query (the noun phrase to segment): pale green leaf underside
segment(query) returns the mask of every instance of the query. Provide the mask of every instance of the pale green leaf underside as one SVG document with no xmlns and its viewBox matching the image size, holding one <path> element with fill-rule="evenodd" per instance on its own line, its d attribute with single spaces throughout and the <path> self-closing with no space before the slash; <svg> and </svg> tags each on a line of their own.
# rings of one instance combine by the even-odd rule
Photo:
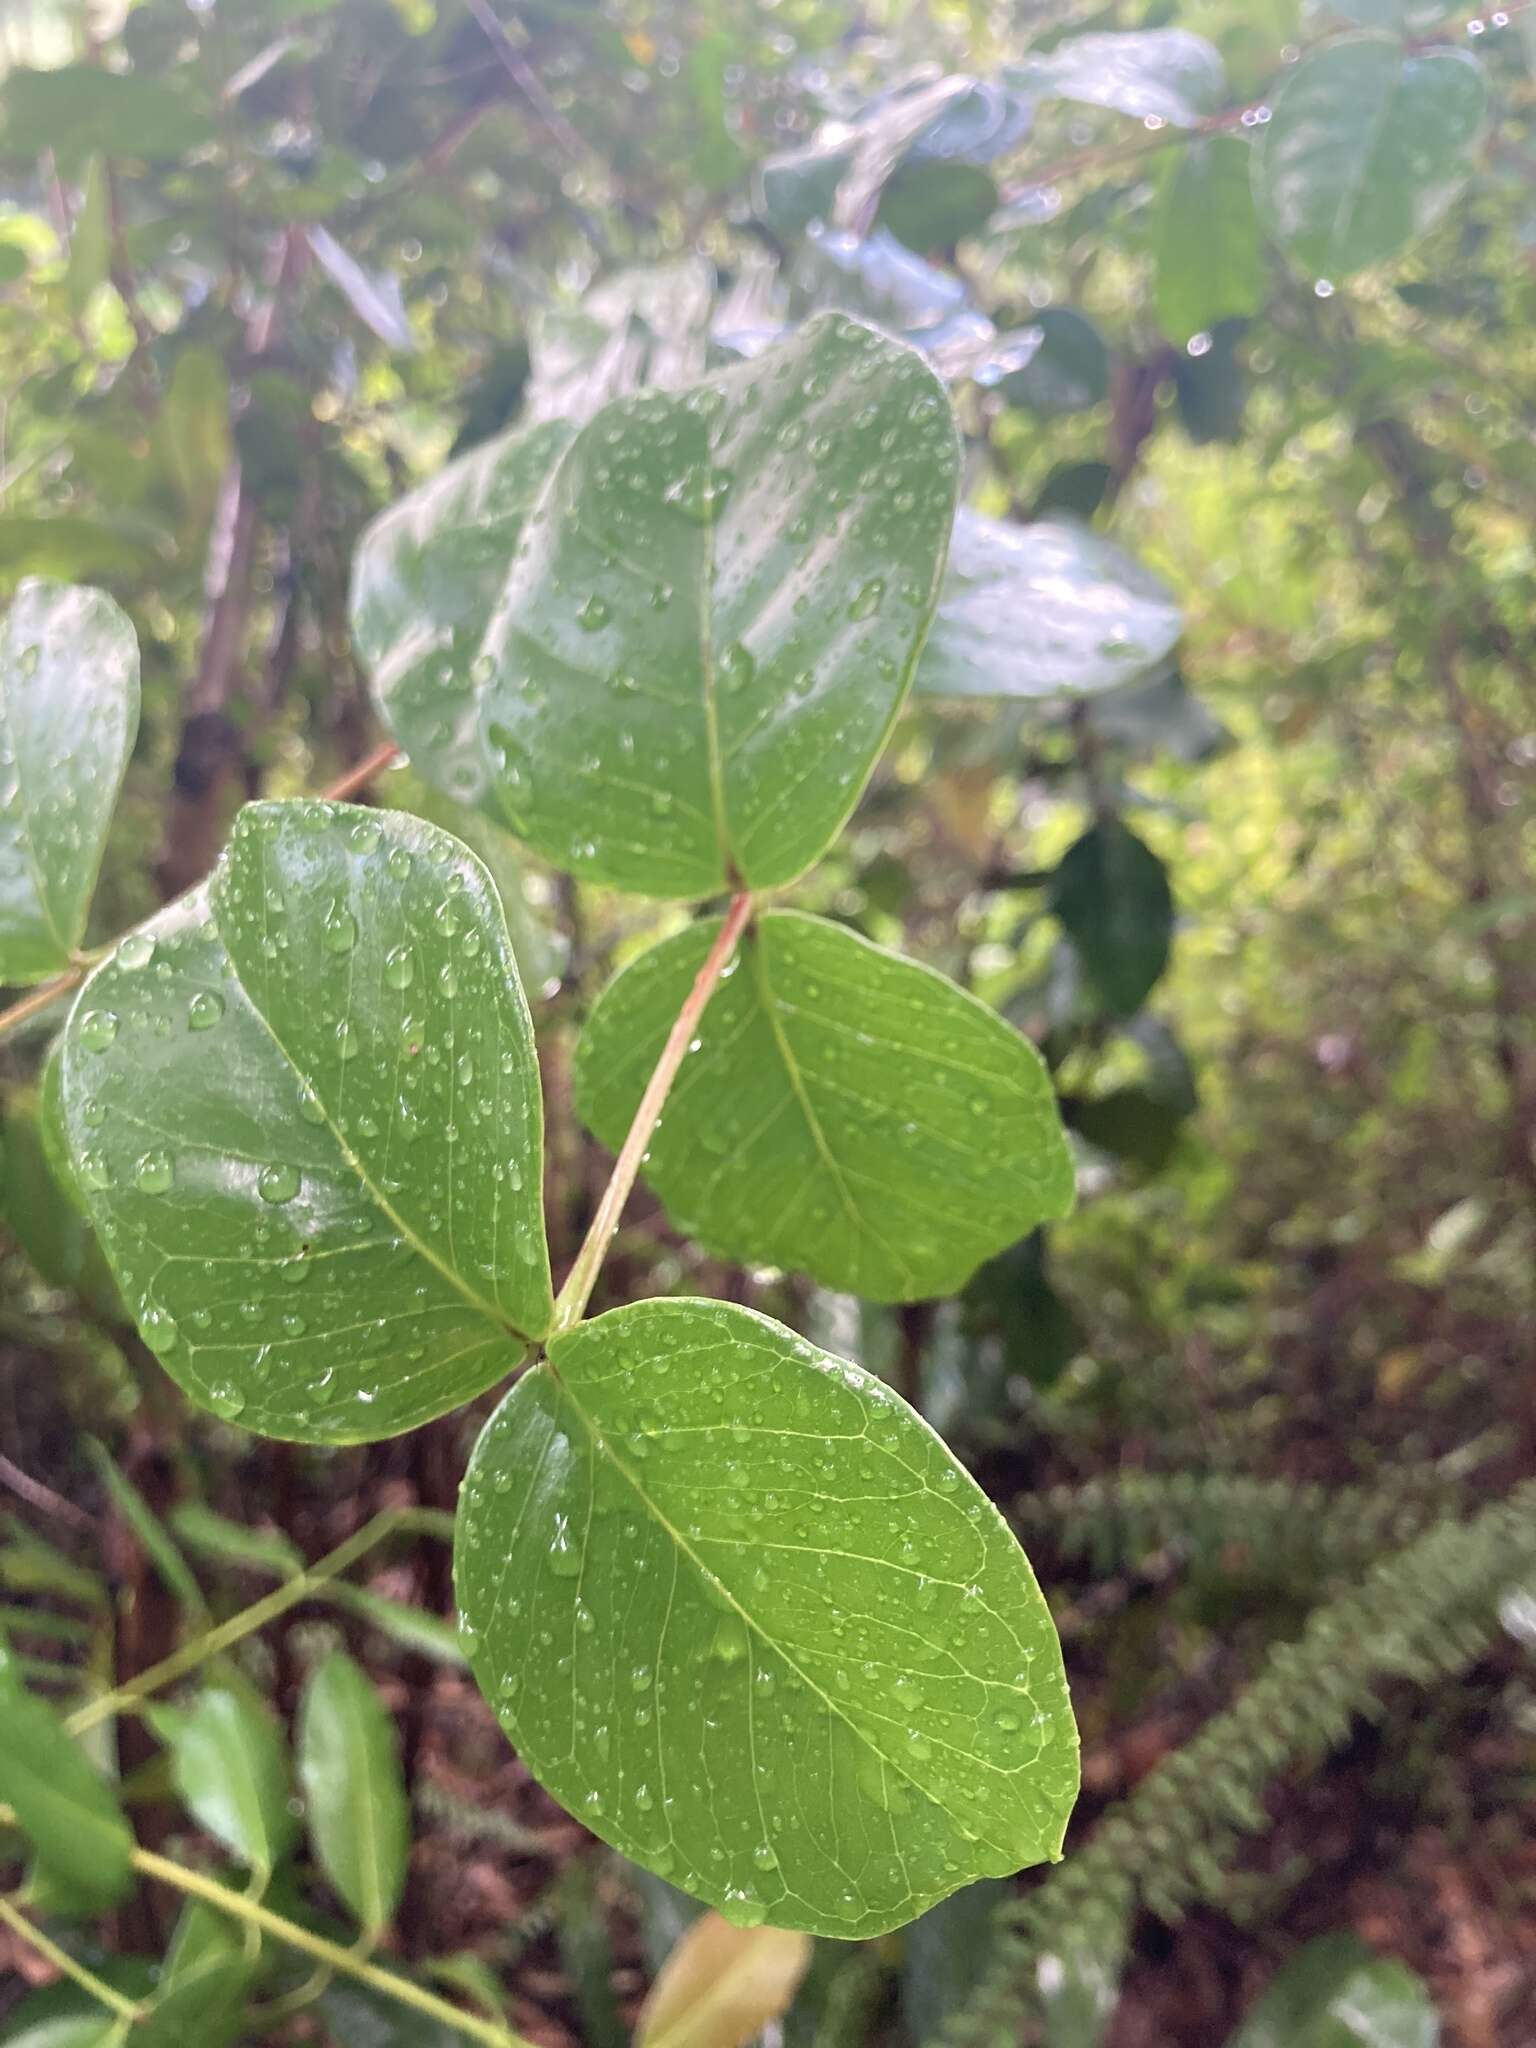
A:
<svg viewBox="0 0 1536 2048">
<path fill-rule="evenodd" d="M 726 1257 L 802 1270 L 826 1285 L 882 1301 L 954 1293 L 983 1260 L 1072 1205 L 1073 1171 L 1049 1079 L 1036 1050 L 1015 1029 L 940 975 L 821 919 L 793 911 L 763 915 L 743 941 L 737 964 L 717 988 L 651 1142 L 644 1171 L 679 1228 Z M 619 1146 L 668 1030 L 719 926 L 708 919 L 652 949 L 619 977 L 597 1004 L 579 1047 L 575 1078 L 578 1110 L 605 1144 Z"/>
<path fill-rule="evenodd" d="M 572 442 L 531 515 L 483 650 L 480 720 L 498 802 L 510 829 L 562 868 L 654 896 L 701 896 L 741 882 L 763 888 L 791 880 L 822 852 L 849 813 L 897 713 L 932 612 L 952 521 L 958 462 L 954 424 L 943 388 L 915 352 L 838 314 L 813 318 L 784 344 L 677 395 L 645 392 L 601 411 Z"/>
<path fill-rule="evenodd" d="M 0 982 L 21 983 L 44 979 L 66 967 L 82 939 L 109 825 L 137 730 L 139 711 L 139 659 L 133 626 L 114 602 L 100 590 L 27 580 L 0 621 Z"/>
<path fill-rule="evenodd" d="M 1077 1744 L 1054 1627 L 1026 1559 L 993 1507 L 927 1426 L 873 1376 L 830 1357 L 748 1309 L 702 1300 L 656 1300 L 617 1310 L 552 1341 L 549 1360 L 521 1380 L 485 1429 L 464 1484 L 456 1552 L 457 1593 L 476 1674 L 528 1767 L 599 1836 L 731 1916 L 854 1939 L 899 1925 L 966 1882 L 1056 1855 L 1077 1787 Z"/>
<path fill-rule="evenodd" d="M 472 664 L 509 569 L 526 515 L 573 430 L 553 421 L 501 435 L 459 458 L 371 523 L 359 541 L 353 564 L 349 607 L 354 643 L 369 674 L 380 715 L 413 761 L 435 786 L 461 803 L 479 804 L 486 797 L 489 775 L 476 732 Z"/>
<path fill-rule="evenodd" d="M 65 1037 L 64 1120 L 77 1175 L 116 1277 L 146 1338 L 173 1377 L 199 1404 L 269 1435 L 308 1441 L 364 1441 L 394 1434 L 454 1408 L 508 1372 L 547 1326 L 552 1306 L 541 1210 L 542 1111 L 532 1033 L 500 907 L 482 866 L 445 832 L 405 815 L 302 801 L 247 806 L 212 882 L 127 938 L 84 988 Z"/>
<path fill-rule="evenodd" d="M 1484 129 L 1487 87 L 1478 64 L 1463 51 L 1439 50 L 1416 55 L 1392 36 L 1366 34 L 1339 39 L 1305 58 L 1284 82 L 1253 160 L 1255 201 L 1270 233 L 1312 274 L 1334 280 L 1387 257 L 1429 229 L 1454 201 L 1470 172 L 1470 152 Z"/>
<path fill-rule="evenodd" d="M 935 696 L 1035 698 L 1096 693 L 1135 679 L 1166 656 L 1182 632 L 1182 612 L 1166 585 L 1126 551 L 1071 519 L 1051 518 L 1024 524 L 1007 523 L 967 509 L 958 514 L 939 606 L 917 669 L 916 689 Z"/>
</svg>

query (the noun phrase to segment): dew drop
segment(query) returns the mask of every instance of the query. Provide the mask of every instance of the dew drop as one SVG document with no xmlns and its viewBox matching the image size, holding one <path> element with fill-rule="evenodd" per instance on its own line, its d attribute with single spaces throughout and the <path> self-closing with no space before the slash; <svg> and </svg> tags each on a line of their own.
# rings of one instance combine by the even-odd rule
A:
<svg viewBox="0 0 1536 2048">
<path fill-rule="evenodd" d="M 113 1042 L 119 1029 L 119 1020 L 115 1013 L 107 1010 L 94 1010 L 86 1013 L 80 1022 L 79 1033 L 80 1040 L 89 1050 L 97 1052 L 105 1051 Z"/>
<path fill-rule="evenodd" d="M 277 1162 L 269 1165 L 262 1170 L 258 1178 L 258 1193 L 264 1201 L 273 1204 L 287 1203 L 298 1194 L 301 1182 L 299 1170 L 289 1162 Z"/>
<path fill-rule="evenodd" d="M 223 997 L 212 991 L 199 991 L 191 1000 L 188 1010 L 188 1027 L 194 1031 L 203 1031 L 213 1028 L 224 1014 L 225 1005 Z"/>
<path fill-rule="evenodd" d="M 233 1420 L 243 1413 L 246 1406 L 246 1398 L 242 1390 L 232 1382 L 221 1382 L 208 1391 L 208 1403 L 215 1413 L 226 1420 Z"/>
<path fill-rule="evenodd" d="M 117 964 L 126 969 L 134 970 L 145 967 L 153 960 L 156 949 L 156 940 L 146 933 L 134 932 L 126 936 L 118 946 L 116 956 Z"/>
<path fill-rule="evenodd" d="M 173 1169 L 170 1157 L 163 1149 L 145 1153 L 139 1160 L 135 1170 L 135 1184 L 141 1191 L 152 1194 L 164 1193 L 171 1187 L 173 1179 Z"/>
</svg>

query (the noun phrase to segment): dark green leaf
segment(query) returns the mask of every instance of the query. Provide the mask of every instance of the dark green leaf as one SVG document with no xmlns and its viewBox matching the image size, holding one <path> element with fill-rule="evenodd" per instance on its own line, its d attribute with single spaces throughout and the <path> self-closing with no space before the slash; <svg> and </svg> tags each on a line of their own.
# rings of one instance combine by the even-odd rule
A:
<svg viewBox="0 0 1536 2048">
<path fill-rule="evenodd" d="M 1073 1930 L 1073 1939 L 1039 1956 L 1035 1972 L 1045 2024 L 1041 2048 L 1100 2048 L 1119 2002 L 1127 1939 L 1125 1915 L 1104 1901 L 1094 1901 Z"/>
<path fill-rule="evenodd" d="M 1110 378 L 1110 353 L 1096 326 L 1071 308 L 1046 308 L 1033 316 L 1029 328 L 1039 332 L 1039 343 L 1024 365 L 1001 378 L 998 387 L 1006 402 L 1048 416 L 1085 409 L 1101 402 L 1108 394 Z"/>
<path fill-rule="evenodd" d="M 45 1067 L 41 1098 L 19 1090 L 9 1097 L 0 1138 L 0 1209 L 6 1225 L 47 1285 L 77 1294 L 97 1314 L 112 1320 L 123 1314 L 98 1244 L 80 1204 L 66 1160 L 56 1151 L 49 1099 L 57 1090 L 58 1061 L 51 1057 Z"/>
<path fill-rule="evenodd" d="M 1054 1629 L 1027 1562 L 993 1508 L 932 1432 L 877 1380 L 740 1306 L 658 1299 L 618 1310 L 552 1340 L 548 1361 L 521 1378 L 476 1448 L 461 1501 L 455 1580 L 476 1674 L 524 1761 L 583 1821 L 628 1856 L 706 1899 L 731 1919 L 860 1938 L 895 1926 L 971 1880 L 1055 1855 L 1077 1785 L 1076 1743 Z"/>
<path fill-rule="evenodd" d="M 204 1689 L 188 1712 L 171 1724 L 171 1772 L 176 1791 L 201 1826 L 262 1879 L 270 1874 L 294 1840 L 298 1827 L 289 1806 L 290 1790 L 286 1752 L 279 1725 L 254 1695 L 242 1686 L 224 1685 Z"/>
<path fill-rule="evenodd" d="M 85 171 L 81 201 L 70 230 L 68 260 L 65 276 L 65 292 L 71 310 L 77 321 L 84 315 L 97 288 L 109 278 L 111 259 L 110 198 L 105 165 L 100 157 L 92 157 Z"/>
<path fill-rule="evenodd" d="M 354 556 L 350 597 L 351 625 L 359 655 L 369 671 L 380 713 L 409 755 L 432 764 L 433 781 L 459 802 L 479 803 L 487 793 L 488 775 L 476 734 L 472 663 L 510 568 L 527 513 L 572 432 L 562 421 L 511 431 L 461 457 L 373 522 L 363 535 Z"/>
<path fill-rule="evenodd" d="M 924 2044 L 937 2038 L 946 2019 L 963 2005 L 984 1974 L 995 1948 L 995 1913 L 1009 1889 L 998 1879 L 983 1879 L 954 1893 L 916 1919 L 904 1935 L 900 2006 L 910 2041 Z"/>
<path fill-rule="evenodd" d="M 49 1707 L 24 1689 L 10 1655 L 0 1647 L 0 1800 L 14 1808 L 18 1826 L 34 1851 L 38 1871 L 59 1896 L 89 1912 L 117 1904 L 132 1887 L 132 1837 L 112 1788 L 97 1773 Z"/>
<path fill-rule="evenodd" d="M 1393 254 L 1429 229 L 1456 199 L 1470 171 L 1470 153 L 1486 122 L 1486 87 L 1479 65 L 1467 53 L 1442 49 L 1412 54 L 1395 37 L 1362 34 L 1337 40 L 1306 56 L 1284 81 L 1253 158 L 1255 201 L 1270 233 L 1312 276 L 1332 281 Z"/>
<path fill-rule="evenodd" d="M 974 1351 L 997 1350 L 997 1364 L 1005 1382 L 1018 1377 L 1040 1387 L 1053 1385 L 1084 1344 L 1084 1332 L 1072 1310 L 1052 1286 L 1046 1268 L 1046 1233 L 1038 1230 L 980 1268 L 967 1287 L 962 1300 L 962 1330 Z M 929 1419 L 948 1437 L 947 1420 L 963 1425 L 963 1414 L 947 1418 L 929 1407 Z"/>
<path fill-rule="evenodd" d="M 601 413 L 570 446 L 534 511 L 485 645 L 480 721 L 493 765 L 495 794 L 511 829 L 563 867 L 631 889 L 662 895 L 704 895 L 738 881 L 760 888 L 791 880 L 821 852 L 851 809 L 900 705 L 935 599 L 952 513 L 958 455 L 944 391 L 914 353 L 837 315 L 811 320 L 789 342 L 678 397 L 646 393 Z"/>
<path fill-rule="evenodd" d="M 1121 548 L 1074 521 L 1053 518 L 1018 526 L 963 509 L 957 517 L 938 613 L 918 666 L 916 688 L 940 696 L 1042 697 L 1091 694 L 1132 680 L 1167 656 L 1182 631 L 1182 614 L 1166 585 Z"/>
<path fill-rule="evenodd" d="M 1173 1154 L 1185 1113 L 1142 1088 L 1126 1086 L 1095 1097 L 1062 1097 L 1062 1111 L 1069 1127 L 1100 1150 L 1152 1173 L 1160 1170 Z"/>
<path fill-rule="evenodd" d="M 1215 135 L 1193 142 L 1180 151 L 1162 190 L 1157 230 L 1156 312 L 1161 329 L 1170 341 L 1181 347 L 1226 319 L 1250 316 L 1263 304 L 1266 276 L 1264 250 L 1252 193 L 1250 145 L 1233 135 Z"/>
<path fill-rule="evenodd" d="M 85 1447 L 111 1501 L 138 1540 L 167 1590 L 182 1608 L 187 1621 L 193 1625 L 206 1624 L 210 1618 L 202 1592 L 177 1544 L 138 1490 L 97 1438 L 86 1436 Z"/>
<path fill-rule="evenodd" d="M 679 1227 L 726 1257 L 805 1270 L 824 1284 L 880 1300 L 921 1298 L 955 1291 L 983 1259 L 1044 1218 L 1067 1212 L 1074 1179 L 1045 1069 L 1032 1045 L 1001 1018 L 931 969 L 881 949 L 844 928 L 797 912 L 770 912 L 760 918 L 715 994 L 649 1147 L 645 1172 Z M 579 1111 L 607 1145 L 620 1145 L 670 1026 L 719 927 L 710 919 L 657 946 L 626 970 L 598 1002 L 579 1047 L 575 1084 Z"/>
<path fill-rule="evenodd" d="M 1101 818 L 1066 852 L 1051 881 L 1048 905 L 1065 930 L 1102 1004 L 1112 1015 L 1129 1016 L 1137 1010 L 1167 964 L 1172 939 L 1173 903 L 1166 869 L 1156 855 L 1115 816 Z"/>
<path fill-rule="evenodd" d="M 84 988 L 66 1036 L 63 1103 L 76 1169 L 113 1267 L 146 1337 L 180 1385 L 205 1407 L 271 1434 L 311 1441 L 361 1441 L 392 1434 L 450 1409 L 505 1374 L 547 1324 L 551 1302 L 541 1211 L 541 1104 L 531 1028 L 499 906 L 481 866 L 450 836 L 405 815 L 302 801 L 248 806 L 211 883 L 130 936 Z"/>
<path fill-rule="evenodd" d="M 410 1815 L 394 1723 L 368 1678 L 353 1660 L 338 1650 L 312 1672 L 304 1692 L 298 1724 L 299 1769 L 306 1800 L 310 1838 L 323 1871 L 364 1932 L 377 1937 L 391 1922 L 403 1889 L 410 1842 Z"/>
<path fill-rule="evenodd" d="M 1173 371 L 1177 406 L 1182 425 L 1193 443 L 1236 442 L 1241 438 L 1246 392 L 1245 374 L 1237 349 L 1247 323 L 1240 321 L 1223 322 L 1174 359 Z"/>
<path fill-rule="evenodd" d="M 1212 757 L 1231 741 L 1229 732 L 1188 688 L 1176 667 L 1170 667 L 1164 674 L 1095 696 L 1089 714 L 1094 728 L 1102 738 L 1139 756 L 1167 753 L 1177 760 L 1200 762 Z"/>
<path fill-rule="evenodd" d="M 1289 1958 L 1229 2043 L 1229 2048 L 1437 2048 L 1440 2024 L 1423 1981 L 1403 1963 L 1377 1955 L 1351 1934 L 1339 1933 L 1316 1938 Z"/>
<path fill-rule="evenodd" d="M 335 1980 L 318 2000 L 316 2009 L 326 2026 L 325 2040 L 335 2048 L 464 2048 L 465 2035 L 445 2023 L 416 2011 L 367 1985 Z"/>
<path fill-rule="evenodd" d="M 1110 482 L 1112 473 L 1108 464 L 1095 461 L 1056 464 L 1048 473 L 1030 512 L 1032 522 L 1065 512 L 1084 522 L 1090 521 L 1098 509 Z"/>
<path fill-rule="evenodd" d="M 139 668 L 133 626 L 112 600 L 99 590 L 25 581 L 0 625 L 0 982 L 38 981 L 66 967 L 82 939 L 107 832 L 139 721 Z"/>
<path fill-rule="evenodd" d="M 941 250 L 979 229 L 997 205 L 997 189 L 990 175 L 978 166 L 955 161 L 919 159 L 899 168 L 883 189 L 877 221 L 910 248 L 920 251 Z"/>
<path fill-rule="evenodd" d="M 614 1988 L 615 1957 L 606 1917 L 599 1905 L 591 1866 L 578 1860 L 569 1864 L 561 1877 L 556 1908 L 556 1928 L 561 1961 L 581 2023 L 581 2038 L 586 2048 L 626 2048 L 629 2033 L 620 2020 Z"/>
<path fill-rule="evenodd" d="M 1009 67 L 1008 80 L 1021 89 L 1112 109 L 1146 120 L 1190 128 L 1221 105 L 1226 89 L 1222 58 L 1208 41 L 1182 28 L 1160 28 L 1120 33 L 1090 33 L 1065 37 L 1049 54 Z"/>
</svg>

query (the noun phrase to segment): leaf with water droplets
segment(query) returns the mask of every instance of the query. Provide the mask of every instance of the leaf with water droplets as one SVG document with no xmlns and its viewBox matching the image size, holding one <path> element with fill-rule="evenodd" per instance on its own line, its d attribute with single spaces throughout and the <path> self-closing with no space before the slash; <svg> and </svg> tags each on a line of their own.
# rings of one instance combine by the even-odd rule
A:
<svg viewBox="0 0 1536 2048">
<path fill-rule="evenodd" d="M 203 1407 L 271 1435 L 312 1442 L 364 1441 L 392 1435 L 452 1409 L 504 1376 L 547 1326 L 552 1304 L 541 1210 L 542 1114 L 532 1032 L 500 907 L 485 871 L 457 840 L 416 818 L 309 800 L 247 806 L 212 881 L 129 936 L 84 987 L 65 1037 L 62 1110 L 76 1177 L 126 1301 L 171 1376 Z"/>
<path fill-rule="evenodd" d="M 572 430 L 556 421 L 499 435 L 454 462 L 372 522 L 361 537 L 354 557 L 349 604 L 354 643 L 371 679 L 378 712 L 412 759 L 430 764 L 434 785 L 459 802 L 480 803 L 487 793 L 488 776 L 475 733 L 473 660 L 513 559 L 526 515 Z"/>
<path fill-rule="evenodd" d="M 1092 694 L 1134 680 L 1165 658 L 1182 631 L 1182 612 L 1165 584 L 1126 551 L 1072 519 L 1050 517 L 1023 525 L 999 521 L 967 509 L 958 515 L 938 612 L 918 666 L 916 689 L 938 696 L 1048 697 Z"/>
<path fill-rule="evenodd" d="M 883 1300 L 917 1299 L 956 1292 L 983 1260 L 1072 1205 L 1073 1171 L 1048 1074 L 1034 1047 L 1004 1020 L 926 966 L 899 957 L 828 921 L 796 912 L 761 915 L 715 993 L 650 1144 L 644 1172 L 678 1226 L 725 1257 L 801 1269 L 828 1286 Z M 671 1024 L 719 925 L 709 919 L 651 949 L 604 991 L 581 1041 L 575 1073 L 578 1110 L 605 1144 L 619 1145 Z"/>
<path fill-rule="evenodd" d="M 1338 39 L 1307 55 L 1285 79 L 1253 159 L 1254 197 L 1268 232 L 1316 277 L 1330 282 L 1392 255 L 1432 227 L 1454 201 L 1471 172 L 1471 152 L 1485 125 L 1487 90 L 1481 66 L 1465 52 L 1444 49 L 1412 52 L 1394 35 L 1364 34 Z"/>
<path fill-rule="evenodd" d="M 0 982 L 40 981 L 65 968 L 82 941 L 109 825 L 137 730 L 139 711 L 139 661 L 133 626 L 114 602 L 100 590 L 27 580 L 0 622 Z"/>
<path fill-rule="evenodd" d="M 898 711 L 933 607 L 951 525 L 958 461 L 954 423 L 943 388 L 913 351 L 840 315 L 811 319 L 788 342 L 679 394 L 643 393 L 601 411 L 570 444 L 533 511 L 481 655 L 480 723 L 498 804 L 509 827 L 547 858 L 585 876 L 653 895 L 701 896 L 739 881 L 761 888 L 791 880 L 820 854 L 850 811 Z"/>
<path fill-rule="evenodd" d="M 1055 1629 L 1028 1562 L 994 1508 L 933 1432 L 878 1380 L 743 1307 L 701 1300 L 654 1300 L 619 1309 L 552 1340 L 547 1361 L 522 1378 L 493 1417 L 475 1450 L 462 1494 L 455 1563 L 458 1600 L 475 1673 L 524 1762 L 593 1832 L 733 1920 L 856 1938 L 894 1928 L 965 1883 L 1057 1855 L 1077 1786 L 1077 1745 Z"/>
</svg>

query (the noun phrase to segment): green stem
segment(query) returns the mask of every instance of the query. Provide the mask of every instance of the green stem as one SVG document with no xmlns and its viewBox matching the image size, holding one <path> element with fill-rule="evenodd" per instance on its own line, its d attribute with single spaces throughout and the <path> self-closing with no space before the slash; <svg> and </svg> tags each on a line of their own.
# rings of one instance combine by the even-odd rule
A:
<svg viewBox="0 0 1536 2048">
<path fill-rule="evenodd" d="M 0 1920 L 28 1945 L 100 2003 L 120 2017 L 131 2022 L 137 2020 L 142 2010 L 139 2005 L 96 1976 L 34 1925 L 8 1898 L 0 1897 Z"/>
<path fill-rule="evenodd" d="M 413 1528 L 425 1533 L 440 1533 L 440 1517 L 433 1510 L 399 1509 L 383 1511 L 327 1556 L 236 1615 L 182 1644 L 179 1648 L 120 1687 L 93 1700 L 72 1714 L 65 1725 L 77 1736 L 156 1692 L 321 1590 L 387 1536 Z"/>
<path fill-rule="evenodd" d="M 355 1952 L 331 1942 L 242 1895 L 229 1891 L 216 1880 L 141 1848 L 133 1853 L 133 1866 L 147 1876 L 202 1901 L 285 1944 L 307 1954 L 339 1974 L 346 1975 L 493 2048 L 535 2048 L 524 2037 L 464 2011 L 409 1980 L 378 1967 Z"/>
<path fill-rule="evenodd" d="M 581 1320 L 663 1106 L 696 1032 L 707 1004 L 753 913 L 753 897 L 749 891 L 737 893 L 675 1022 L 645 1090 L 587 1234 L 556 1302 L 550 1334 L 558 1335 Z"/>
</svg>

